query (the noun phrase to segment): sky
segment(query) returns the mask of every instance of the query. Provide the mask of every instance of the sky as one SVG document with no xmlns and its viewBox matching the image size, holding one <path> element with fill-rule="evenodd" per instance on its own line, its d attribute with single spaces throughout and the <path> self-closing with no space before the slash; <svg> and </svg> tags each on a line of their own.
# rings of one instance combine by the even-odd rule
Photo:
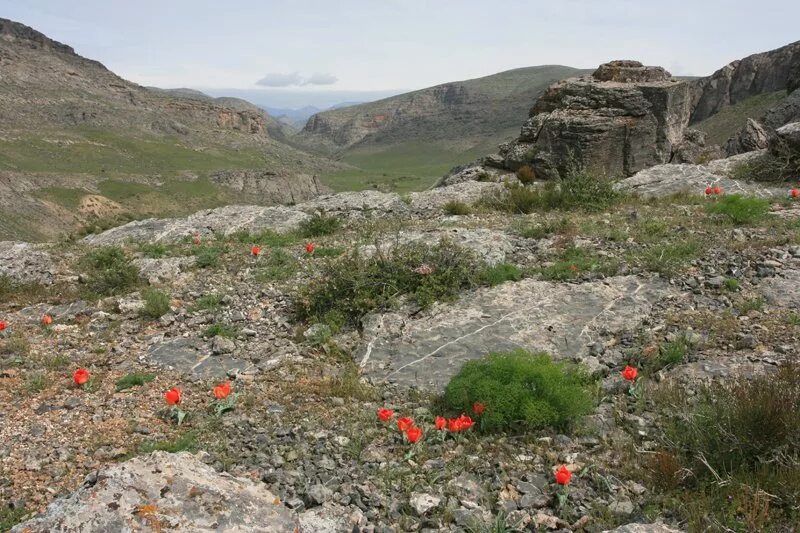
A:
<svg viewBox="0 0 800 533">
<path fill-rule="evenodd" d="M 79 0 L 0 0 L 0 16 L 21 22 L 75 48 L 79 54 L 99 61 L 124 78 L 147 86 L 195 88 L 216 95 L 256 95 L 261 103 L 278 107 L 325 106 L 344 101 L 363 101 L 455 80 L 475 78 L 518 67 L 555 63 L 589 69 L 612 59 L 635 59 L 647 64 L 664 66 L 675 75 L 707 75 L 733 60 L 800 40 L 800 2 L 796 0 L 674 0 L 669 2 L 644 0 L 261 0 Z"/>
</svg>

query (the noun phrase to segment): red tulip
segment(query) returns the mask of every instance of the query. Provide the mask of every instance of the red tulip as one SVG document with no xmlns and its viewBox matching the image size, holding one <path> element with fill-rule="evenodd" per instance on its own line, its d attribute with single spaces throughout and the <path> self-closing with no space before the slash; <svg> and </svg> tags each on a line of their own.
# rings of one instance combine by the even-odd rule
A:
<svg viewBox="0 0 800 533">
<path fill-rule="evenodd" d="M 637 378 L 638 370 L 634 367 L 626 366 L 622 372 L 623 378 L 628 381 L 633 381 Z"/>
<path fill-rule="evenodd" d="M 380 408 L 377 412 L 378 417 L 381 422 L 386 422 L 390 420 L 394 415 L 394 411 L 391 410 L 386 408 Z"/>
<path fill-rule="evenodd" d="M 409 442 L 413 444 L 417 442 L 421 439 L 423 432 L 419 427 L 413 426 L 406 431 L 406 436 Z"/>
<path fill-rule="evenodd" d="M 231 386 L 230 382 L 225 382 L 218 385 L 213 388 L 213 393 L 216 399 L 221 400 L 226 398 L 230 395 L 231 391 Z"/>
<path fill-rule="evenodd" d="M 796 198 L 800 197 L 800 189 L 794 188 L 793 187 L 790 191 L 790 195 L 792 199 L 796 199 Z"/>
<path fill-rule="evenodd" d="M 305 245 L 305 249 L 308 254 L 312 254 L 314 252 L 315 248 L 315 244 L 310 242 Z"/>
<path fill-rule="evenodd" d="M 562 485 L 566 485 L 571 481 L 572 474 L 563 464 L 555 473 L 555 480 L 557 484 Z"/>
<path fill-rule="evenodd" d="M 709 195 L 713 194 L 714 189 L 710 186 L 707 186 L 705 189 L 705 195 L 709 196 Z"/>
<path fill-rule="evenodd" d="M 166 402 L 170 405 L 177 405 L 180 403 L 182 394 L 180 388 L 175 387 L 165 392 L 165 398 Z"/>
<path fill-rule="evenodd" d="M 199 234 L 195 233 L 193 236 L 193 237 L 192 241 L 194 245 L 198 245 L 201 244 L 201 238 Z"/>
<path fill-rule="evenodd" d="M 713 194 L 715 195 L 719 195 L 723 193 L 723 189 L 719 186 L 715 186 L 713 189 Z"/>
<path fill-rule="evenodd" d="M 454 419 L 448 419 L 447 422 L 447 430 L 452 433 L 458 432 L 461 430 L 461 426 L 460 419 L 456 418 Z"/>
<path fill-rule="evenodd" d="M 5 321 L 0 321 L 0 331 L 7 329 L 8 325 Z"/>
<path fill-rule="evenodd" d="M 259 245 L 253 245 L 251 248 L 251 253 L 254 257 L 258 257 L 262 251 L 262 247 Z"/>
<path fill-rule="evenodd" d="M 468 416 L 462 414 L 459 418 L 461 429 L 462 430 L 470 429 L 470 428 L 474 426 L 474 422 L 472 418 Z"/>
<path fill-rule="evenodd" d="M 414 420 L 409 417 L 402 417 L 397 420 L 397 425 L 399 430 L 404 433 L 408 431 L 414 424 Z"/>
<path fill-rule="evenodd" d="M 480 416 L 483 414 L 486 408 L 484 404 L 479 402 L 475 402 L 473 405 L 472 409 L 475 414 L 475 415 Z"/>
<path fill-rule="evenodd" d="M 90 378 L 90 374 L 85 368 L 80 368 L 75 371 L 73 375 L 73 379 L 74 383 L 78 386 L 82 386 L 88 382 Z"/>
<path fill-rule="evenodd" d="M 43 326 L 48 326 L 52 324 L 53 320 L 53 318 L 48 314 L 44 314 L 41 319 L 41 322 Z"/>
<path fill-rule="evenodd" d="M 444 417 L 438 416 L 437 416 L 435 420 L 435 426 L 437 430 L 443 430 L 447 423 L 447 421 Z"/>
</svg>

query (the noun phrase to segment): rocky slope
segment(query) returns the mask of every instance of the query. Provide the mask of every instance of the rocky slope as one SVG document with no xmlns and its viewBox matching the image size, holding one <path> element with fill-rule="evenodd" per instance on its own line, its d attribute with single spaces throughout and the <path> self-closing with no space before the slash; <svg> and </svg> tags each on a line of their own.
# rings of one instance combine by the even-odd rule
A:
<svg viewBox="0 0 800 533">
<path fill-rule="evenodd" d="M 218 205 L 235 199 L 242 190 L 215 187 L 188 199 L 175 195 L 173 179 L 179 177 L 185 182 L 208 177 L 215 171 L 230 169 L 260 169 L 265 185 L 247 189 L 252 201 L 294 201 L 318 193 L 315 173 L 341 167 L 322 158 L 311 156 L 280 142 L 283 134 L 279 124 L 257 107 L 238 99 L 213 99 L 199 93 L 152 90 L 120 78 L 99 63 L 76 54 L 73 49 L 19 23 L 0 18 L 0 121 L 3 125 L 0 140 L 0 216 L 10 222 L 0 229 L 1 237 L 51 238 L 100 218 L 79 208 L 86 196 L 100 197 L 132 218 L 146 215 L 141 196 L 131 201 L 131 188 L 142 194 L 141 187 L 125 185 L 117 182 L 145 184 L 152 189 L 145 192 L 159 200 L 147 202 L 155 212 L 184 214 L 205 205 Z M 276 195 L 275 191 L 283 190 L 283 179 L 299 181 L 292 194 Z M 256 194 L 261 188 L 274 191 L 262 199 Z M 113 189 L 121 194 L 106 194 L 102 189 Z M 269 176 L 283 176 L 277 181 Z"/>
</svg>

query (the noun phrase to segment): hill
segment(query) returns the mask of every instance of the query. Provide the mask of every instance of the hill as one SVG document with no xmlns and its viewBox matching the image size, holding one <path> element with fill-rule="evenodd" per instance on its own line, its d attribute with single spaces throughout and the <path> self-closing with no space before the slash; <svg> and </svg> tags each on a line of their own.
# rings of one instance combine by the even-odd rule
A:
<svg viewBox="0 0 800 533">
<path fill-rule="evenodd" d="M 284 184 L 298 180 L 309 185 L 299 188 L 310 192 L 314 187 L 313 175 L 340 167 L 321 157 L 312 157 L 280 141 L 282 126 L 257 107 L 239 99 L 215 99 L 191 90 L 153 90 L 124 80 L 98 62 L 76 54 L 70 46 L 55 41 L 27 26 L 0 18 L 0 122 L 3 126 L 0 147 L 0 219 L 10 221 L 0 227 L 0 239 L 23 237 L 30 239 L 48 238 L 109 216 L 140 217 L 154 215 L 180 214 L 233 201 L 249 191 L 222 186 L 217 182 L 232 182 L 217 176 L 222 171 L 253 170 L 250 180 L 275 180 Z M 251 202 L 262 201 L 258 196 L 247 198 Z"/>
<path fill-rule="evenodd" d="M 377 186 L 390 182 L 396 189 L 412 189 L 430 185 L 435 178 L 454 165 L 492 150 L 500 143 L 514 137 L 518 130 L 520 118 L 525 116 L 539 95 L 553 82 L 585 72 L 574 68 L 550 65 L 516 69 L 476 79 L 448 83 L 376 101 L 314 114 L 300 133 L 290 140 L 297 146 L 335 157 L 360 169 L 324 175 L 328 183 L 335 189 Z"/>
</svg>

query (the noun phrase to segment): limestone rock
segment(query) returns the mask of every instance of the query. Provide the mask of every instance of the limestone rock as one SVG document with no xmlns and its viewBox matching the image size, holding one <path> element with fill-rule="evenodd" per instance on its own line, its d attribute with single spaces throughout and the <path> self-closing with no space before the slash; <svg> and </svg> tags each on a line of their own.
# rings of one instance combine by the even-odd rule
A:
<svg viewBox="0 0 800 533">
<path fill-rule="evenodd" d="M 58 273 L 58 268 L 55 258 L 47 252 L 44 246 L 30 243 L 10 241 L 1 241 L 0 246 L 0 276 L 6 276 L 18 282 L 33 282 L 47 285 L 52 284 Z"/>
<path fill-rule="evenodd" d="M 133 263 L 139 270 L 140 277 L 152 283 L 156 283 L 175 279 L 183 272 L 190 268 L 195 263 L 196 257 L 170 257 L 166 258 L 136 258 Z"/>
<path fill-rule="evenodd" d="M 413 192 L 408 195 L 409 207 L 413 213 L 430 216 L 440 215 L 442 209 L 447 203 L 458 201 L 472 206 L 490 194 L 502 190 L 503 186 L 499 183 L 471 181 L 464 181 L 445 187 L 439 187 L 421 192 Z"/>
<path fill-rule="evenodd" d="M 612 530 L 606 530 L 602 533 L 681 533 L 681 530 L 671 528 L 659 523 L 649 524 L 637 523 L 633 523 L 618 527 Z"/>
<path fill-rule="evenodd" d="M 800 154 L 800 122 L 794 122 L 785 125 L 777 129 L 776 132 L 777 137 L 792 151 Z"/>
<path fill-rule="evenodd" d="M 12 532 L 89 531 L 159 531 L 163 530 L 293 532 L 299 527 L 299 520 L 262 484 L 255 484 L 249 480 L 217 472 L 194 455 L 183 453 L 154 452 L 110 467 L 100 472 L 71 495 L 53 502 L 44 514 L 14 527 Z"/>
<path fill-rule="evenodd" d="M 278 204 L 293 204 L 307 200 L 329 191 L 314 175 L 295 173 L 289 174 L 263 170 L 228 170 L 219 172 L 210 177 L 211 181 L 227 187 L 243 194 L 248 198 L 259 203 Z"/>
<path fill-rule="evenodd" d="M 362 218 L 366 216 L 399 216 L 407 213 L 408 208 L 397 193 L 386 193 L 375 191 L 361 191 L 357 192 L 345 192 L 332 195 L 325 195 L 297 205 L 296 208 L 301 211 L 307 213 L 324 212 L 330 215 L 336 215 L 355 218 Z"/>
<path fill-rule="evenodd" d="M 745 126 L 730 139 L 728 141 L 725 148 L 728 155 L 732 155 L 767 148 L 769 139 L 769 133 L 762 124 L 755 120 L 748 118 Z"/>
</svg>

